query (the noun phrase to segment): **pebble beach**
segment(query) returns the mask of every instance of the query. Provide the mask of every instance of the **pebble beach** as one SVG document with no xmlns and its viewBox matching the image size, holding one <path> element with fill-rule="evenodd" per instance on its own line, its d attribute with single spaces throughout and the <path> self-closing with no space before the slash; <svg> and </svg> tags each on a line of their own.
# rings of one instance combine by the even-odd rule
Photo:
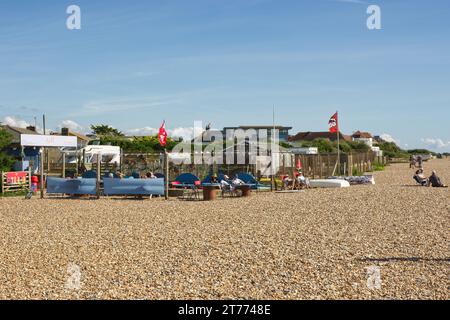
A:
<svg viewBox="0 0 450 320">
<path fill-rule="evenodd" d="M 413 171 L 408 164 L 394 164 L 375 174 L 376 185 L 334 189 L 314 189 L 285 194 L 265 192 L 254 193 L 250 198 L 224 198 L 212 202 L 153 199 L 102 198 L 98 200 L 57 198 L 44 199 L 0 198 L 0 299 L 450 299 L 450 189 L 418 187 L 412 179 Z M 450 158 L 425 162 L 426 175 L 434 168 L 445 184 L 450 184 Z"/>
</svg>

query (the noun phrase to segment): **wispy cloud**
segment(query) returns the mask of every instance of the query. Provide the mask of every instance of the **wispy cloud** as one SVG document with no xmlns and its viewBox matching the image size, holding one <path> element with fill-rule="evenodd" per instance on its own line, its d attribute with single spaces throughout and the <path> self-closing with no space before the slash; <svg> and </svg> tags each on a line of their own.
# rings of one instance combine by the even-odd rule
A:
<svg viewBox="0 0 450 320">
<path fill-rule="evenodd" d="M 399 140 L 394 138 L 392 135 L 385 133 L 384 133 L 380 135 L 380 138 L 387 142 L 392 142 L 398 144 L 399 142 Z"/>
<path fill-rule="evenodd" d="M 72 120 L 64 120 L 58 125 L 58 129 L 65 128 L 67 128 L 73 131 L 82 133 L 86 130 L 85 129 L 83 126 Z"/>
<path fill-rule="evenodd" d="M 181 102 L 180 98 L 164 97 L 115 97 L 117 98 L 95 100 L 89 101 L 82 105 L 82 107 L 77 111 L 71 114 L 71 116 L 89 116 L 106 114 L 114 112 L 136 111 L 140 109 L 177 104 Z"/>
<path fill-rule="evenodd" d="M 438 149 L 442 149 L 450 147 L 450 141 L 444 142 L 446 141 L 440 138 L 424 138 L 420 140 L 426 145 L 430 147 Z"/>
</svg>

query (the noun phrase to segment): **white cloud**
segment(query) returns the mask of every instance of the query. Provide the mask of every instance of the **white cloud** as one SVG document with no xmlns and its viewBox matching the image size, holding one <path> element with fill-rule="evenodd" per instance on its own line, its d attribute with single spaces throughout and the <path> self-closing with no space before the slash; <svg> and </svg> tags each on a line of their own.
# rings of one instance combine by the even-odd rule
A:
<svg viewBox="0 0 450 320">
<path fill-rule="evenodd" d="M 2 124 L 7 125 L 12 127 L 25 128 L 29 126 L 34 126 L 34 124 L 32 124 L 22 119 L 12 116 L 5 116 L 1 122 Z M 40 126 L 36 126 L 36 130 L 37 132 L 42 134 L 43 132 L 42 128 Z"/>
<path fill-rule="evenodd" d="M 194 137 L 194 127 L 178 127 L 173 129 L 167 129 L 168 135 L 174 139 L 183 138 L 183 141 L 191 141 Z M 148 136 L 157 134 L 159 132 L 159 128 L 147 127 L 137 128 L 124 130 L 124 134 L 131 136 Z"/>
<path fill-rule="evenodd" d="M 142 128 L 138 128 L 125 130 L 124 132 L 126 135 L 133 136 L 146 136 L 155 135 L 158 131 L 158 129 L 150 127 L 144 127 Z"/>
<path fill-rule="evenodd" d="M 428 146 L 440 149 L 448 147 L 450 147 L 450 141 L 446 142 L 442 139 L 438 138 L 425 138 L 420 140 Z"/>
<path fill-rule="evenodd" d="M 192 127 L 183 128 L 185 127 L 180 127 L 172 130 L 169 130 L 170 136 L 174 138 L 183 138 L 183 141 L 189 141 L 193 139 L 194 137 L 194 128 Z"/>
<path fill-rule="evenodd" d="M 390 134 L 384 133 L 380 135 L 380 138 L 387 142 L 392 142 L 398 144 L 399 141 L 390 135 Z"/>
<path fill-rule="evenodd" d="M 74 121 L 70 120 L 63 120 L 58 127 L 59 129 L 63 128 L 67 128 L 71 130 L 72 131 L 78 132 L 82 132 L 84 131 L 84 127 Z"/>
<path fill-rule="evenodd" d="M 77 116 L 81 115 L 83 116 L 94 115 L 109 114 L 113 112 L 136 112 L 141 109 L 146 109 L 154 107 L 158 107 L 168 105 L 178 104 L 181 100 L 169 97 L 118 97 L 109 99 L 90 101 L 86 103 L 70 116 Z"/>
<path fill-rule="evenodd" d="M 24 120 L 16 118 L 17 117 L 11 116 L 7 116 L 3 118 L 2 123 L 4 124 L 12 127 L 25 128 L 28 126 L 30 126 L 30 124 Z"/>
</svg>

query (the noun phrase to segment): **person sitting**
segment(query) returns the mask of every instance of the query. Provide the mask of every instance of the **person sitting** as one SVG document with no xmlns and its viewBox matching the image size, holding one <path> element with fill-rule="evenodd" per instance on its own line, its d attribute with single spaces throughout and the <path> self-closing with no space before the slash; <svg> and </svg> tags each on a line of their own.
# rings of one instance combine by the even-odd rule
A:
<svg viewBox="0 0 450 320">
<path fill-rule="evenodd" d="M 228 176 L 226 175 L 224 175 L 222 181 L 221 179 L 220 184 L 221 188 L 229 188 L 230 186 L 229 180 L 230 180 Z"/>
<path fill-rule="evenodd" d="M 422 186 L 427 186 L 429 182 L 427 178 L 424 176 L 423 171 L 422 169 L 418 169 L 413 177 L 413 178 L 416 182 Z"/>
<path fill-rule="evenodd" d="M 309 179 L 308 179 L 303 175 L 302 171 L 299 171 L 298 174 L 297 179 L 300 189 L 306 188 L 310 188 L 310 183 Z"/>
<path fill-rule="evenodd" d="M 219 183 L 218 179 L 216 174 L 213 174 L 211 177 L 211 184 L 215 184 Z"/>
<path fill-rule="evenodd" d="M 286 175 L 282 176 L 282 183 L 283 187 L 285 190 L 289 189 L 290 186 L 292 182 L 292 180 L 289 175 Z"/>
<path fill-rule="evenodd" d="M 433 170 L 431 175 L 428 180 L 428 186 L 435 187 L 447 187 L 442 183 L 440 178 L 437 175 L 436 171 L 434 170 Z"/>
<path fill-rule="evenodd" d="M 245 184 L 243 180 L 239 179 L 238 175 L 237 176 L 236 174 L 231 182 L 232 186 L 235 187 L 240 185 L 244 185 Z"/>
<path fill-rule="evenodd" d="M 147 172 L 146 175 L 146 179 L 156 179 L 156 176 L 152 173 L 154 172 Z"/>
</svg>

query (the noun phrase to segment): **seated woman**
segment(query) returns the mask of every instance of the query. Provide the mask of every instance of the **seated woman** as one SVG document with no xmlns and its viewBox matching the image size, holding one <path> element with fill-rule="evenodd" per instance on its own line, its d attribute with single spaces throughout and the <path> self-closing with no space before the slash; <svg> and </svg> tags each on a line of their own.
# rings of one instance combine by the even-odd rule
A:
<svg viewBox="0 0 450 320">
<path fill-rule="evenodd" d="M 303 175 L 302 171 L 299 171 L 299 173 L 297 177 L 297 180 L 300 187 L 300 189 L 306 188 L 310 188 L 310 183 L 309 179 L 308 179 Z"/>
<path fill-rule="evenodd" d="M 413 178 L 416 182 L 423 186 L 427 186 L 429 183 L 428 179 L 424 176 L 423 171 L 422 169 L 418 169 L 413 177 Z"/>
<path fill-rule="evenodd" d="M 154 172 L 147 172 L 145 176 L 146 179 L 156 179 L 156 176 L 152 173 Z"/>
<path fill-rule="evenodd" d="M 292 183 L 292 180 L 289 175 L 285 175 L 283 176 L 282 177 L 282 181 L 283 189 L 285 190 L 289 189 Z"/>
<path fill-rule="evenodd" d="M 239 178 L 238 175 L 237 176 L 236 174 L 231 182 L 232 186 L 235 187 L 239 185 L 243 185 L 245 184 L 244 181 Z"/>
<path fill-rule="evenodd" d="M 220 182 L 220 187 L 223 189 L 230 189 L 229 177 L 226 175 L 224 175 L 222 180 Z"/>
<path fill-rule="evenodd" d="M 428 180 L 428 186 L 435 187 L 447 187 L 442 183 L 440 178 L 437 175 L 436 171 L 433 170 L 431 175 Z"/>
</svg>

